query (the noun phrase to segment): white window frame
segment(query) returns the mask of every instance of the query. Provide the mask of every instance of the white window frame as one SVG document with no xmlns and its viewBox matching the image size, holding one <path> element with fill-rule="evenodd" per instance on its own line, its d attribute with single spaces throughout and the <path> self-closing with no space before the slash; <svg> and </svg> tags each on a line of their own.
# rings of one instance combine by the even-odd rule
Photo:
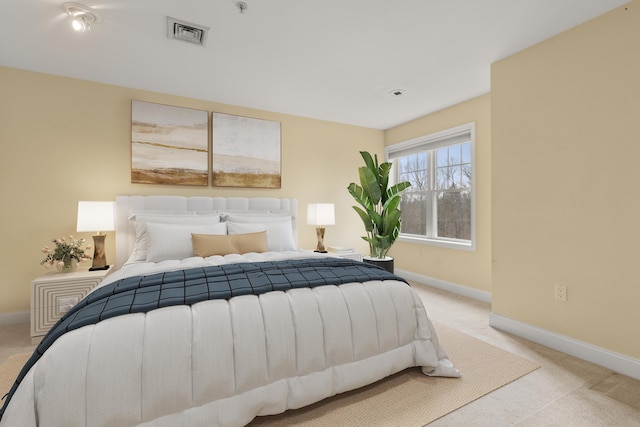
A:
<svg viewBox="0 0 640 427">
<path fill-rule="evenodd" d="M 393 163 L 395 158 L 425 150 L 430 150 L 460 143 L 464 137 L 464 142 L 470 140 L 471 148 L 471 240 L 461 240 L 400 233 L 397 241 L 471 251 L 476 251 L 476 189 L 477 185 L 476 176 L 475 147 L 475 123 L 471 122 L 445 130 L 387 146 L 385 150 L 385 160 Z M 397 171 L 395 165 L 389 180 L 397 181 Z M 427 230 L 434 228 L 427 224 Z M 434 232 L 428 231 L 432 236 Z"/>
</svg>

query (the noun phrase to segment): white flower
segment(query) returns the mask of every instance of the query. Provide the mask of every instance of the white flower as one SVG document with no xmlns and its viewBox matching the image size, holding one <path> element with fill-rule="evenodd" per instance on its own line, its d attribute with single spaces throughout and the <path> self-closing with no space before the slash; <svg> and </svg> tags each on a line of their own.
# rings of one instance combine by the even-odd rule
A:
<svg viewBox="0 0 640 427">
<path fill-rule="evenodd" d="M 83 247 L 85 240 L 81 239 L 77 240 L 73 239 L 73 235 L 69 235 L 69 240 L 65 239 L 64 237 L 51 239 L 56 246 L 52 249 L 46 246 L 41 249 L 41 252 L 46 254 L 46 257 L 42 260 L 40 264 L 43 265 L 51 266 L 55 264 L 68 264 L 74 260 L 77 261 L 82 261 L 92 258 L 84 252 L 92 247 Z"/>
</svg>

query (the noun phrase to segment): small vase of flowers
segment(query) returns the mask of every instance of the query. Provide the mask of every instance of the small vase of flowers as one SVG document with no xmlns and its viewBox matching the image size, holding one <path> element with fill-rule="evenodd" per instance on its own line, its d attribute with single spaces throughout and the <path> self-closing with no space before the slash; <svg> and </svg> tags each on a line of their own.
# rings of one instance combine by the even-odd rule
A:
<svg viewBox="0 0 640 427">
<path fill-rule="evenodd" d="M 84 246 L 86 239 L 75 239 L 71 234 L 68 239 L 64 237 L 51 239 L 55 246 L 53 249 L 45 246 L 40 250 L 47 255 L 40 264 L 48 268 L 54 265 L 60 273 L 66 273 L 74 271 L 78 263 L 91 259 L 91 257 L 85 254 L 85 250 L 91 249 L 90 245 Z"/>
</svg>

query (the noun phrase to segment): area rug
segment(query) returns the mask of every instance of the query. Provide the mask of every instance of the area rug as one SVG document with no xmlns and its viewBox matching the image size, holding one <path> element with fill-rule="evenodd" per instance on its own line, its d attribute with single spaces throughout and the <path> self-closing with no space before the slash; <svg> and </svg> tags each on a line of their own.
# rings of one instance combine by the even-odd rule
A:
<svg viewBox="0 0 640 427">
<path fill-rule="evenodd" d="M 256 418 L 249 426 L 299 426 L 312 427 L 327 426 L 368 427 L 372 426 L 385 427 L 418 427 L 423 426 L 539 368 L 538 364 L 438 323 L 436 327 L 439 340 L 454 364 L 462 373 L 462 378 L 444 378 L 428 377 L 422 374 L 419 368 L 408 369 L 369 386 L 333 397 L 301 409 L 288 411 L 284 414 Z M 0 367 L 0 398 L 9 390 L 22 366 L 29 357 L 29 352 L 10 356 Z"/>
<path fill-rule="evenodd" d="M 369 386 L 333 397 L 307 407 L 277 415 L 256 418 L 249 426 L 296 426 L 315 427 L 326 426 L 371 427 L 421 427 L 537 369 L 540 365 L 465 334 L 440 324 L 436 324 L 437 335 L 441 344 L 454 364 L 462 373 L 462 378 L 444 378 L 428 377 L 422 374 L 419 368 L 408 369 Z"/>
</svg>

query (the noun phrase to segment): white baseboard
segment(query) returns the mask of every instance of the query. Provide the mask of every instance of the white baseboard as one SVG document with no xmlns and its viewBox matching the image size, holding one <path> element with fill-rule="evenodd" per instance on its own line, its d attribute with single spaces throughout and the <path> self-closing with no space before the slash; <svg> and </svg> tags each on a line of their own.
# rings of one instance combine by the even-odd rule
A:
<svg viewBox="0 0 640 427">
<path fill-rule="evenodd" d="M 21 312 L 16 312 L 0 314 L 0 326 L 4 326 L 23 323 L 30 323 L 30 311 L 23 311 Z"/>
<path fill-rule="evenodd" d="M 612 370 L 633 378 L 640 380 L 640 360 L 636 359 L 599 347 L 520 322 L 494 313 L 490 313 L 489 325 L 493 327 L 548 347 Z M 491 293 L 475 289 L 427 276 L 396 268 L 395 273 L 402 277 L 422 284 L 481 301 L 491 303 Z"/>
<path fill-rule="evenodd" d="M 491 313 L 489 320 L 490 326 L 529 340 L 545 346 L 604 367 L 620 373 L 627 376 L 640 380 L 640 360 L 629 357 L 606 349 L 583 342 L 539 328 L 499 315 Z"/>
<path fill-rule="evenodd" d="M 481 301 L 491 303 L 491 293 L 457 284 L 443 280 L 431 277 L 396 268 L 394 271 L 398 276 L 432 287 Z"/>
</svg>

